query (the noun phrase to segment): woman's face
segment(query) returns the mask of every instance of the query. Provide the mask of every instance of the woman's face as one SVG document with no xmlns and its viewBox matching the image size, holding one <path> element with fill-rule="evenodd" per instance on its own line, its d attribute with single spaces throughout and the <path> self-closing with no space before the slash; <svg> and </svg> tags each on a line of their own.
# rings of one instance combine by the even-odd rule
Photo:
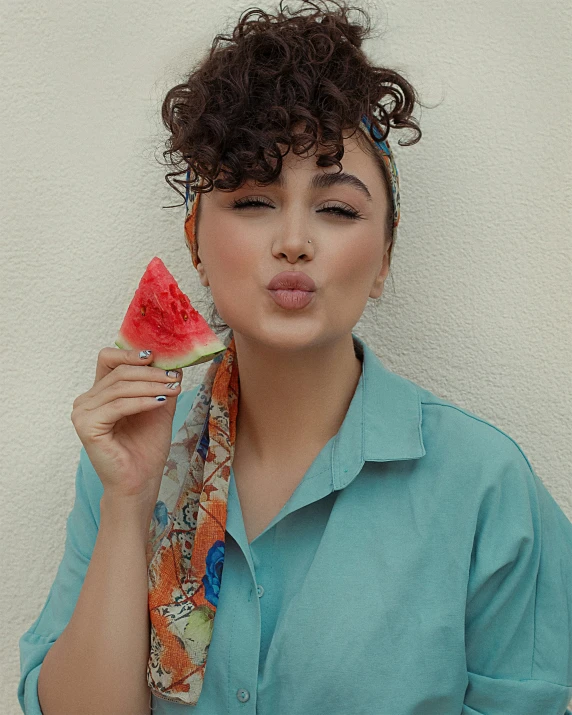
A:
<svg viewBox="0 0 572 715">
<path fill-rule="evenodd" d="M 234 332 L 276 348 L 289 349 L 325 343 L 348 334 L 360 319 L 369 297 L 377 298 L 381 295 L 389 267 L 389 243 L 385 237 L 388 200 L 382 176 L 374 160 L 358 144 L 355 136 L 344 140 L 343 174 L 337 174 L 338 167 L 316 167 L 316 157 L 300 157 L 290 153 L 283 158 L 282 183 L 261 187 L 251 181 L 233 192 L 215 190 L 201 196 L 200 215 L 197 225 L 199 272 L 202 285 L 210 287 L 218 313 Z M 276 304 L 267 288 L 269 281 L 281 271 L 301 271 L 312 277 L 316 285 L 315 295 L 308 306 L 290 311 Z M 334 178 L 330 185 L 312 183 L 326 175 Z M 236 207 L 234 203 L 244 204 L 254 200 L 267 204 Z M 356 180 L 338 181 L 344 174 L 355 176 Z M 341 212 L 359 215 L 353 218 Z M 365 187 L 360 189 L 357 180 Z"/>
</svg>

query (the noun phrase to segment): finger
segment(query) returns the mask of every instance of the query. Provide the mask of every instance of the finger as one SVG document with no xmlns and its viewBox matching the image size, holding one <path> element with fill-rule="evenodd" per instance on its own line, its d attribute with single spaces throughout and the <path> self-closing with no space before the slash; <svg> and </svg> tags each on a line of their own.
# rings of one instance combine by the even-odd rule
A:
<svg viewBox="0 0 572 715">
<path fill-rule="evenodd" d="M 103 347 L 98 354 L 94 385 L 100 380 L 121 364 L 128 364 L 136 366 L 147 365 L 153 361 L 153 355 L 152 351 L 124 350 L 113 347 Z"/>
<path fill-rule="evenodd" d="M 139 366 L 124 364 L 120 364 L 96 383 L 87 391 L 76 398 L 73 405 L 74 408 L 92 400 L 93 397 L 106 390 L 113 385 L 121 381 L 131 381 L 150 382 L 162 385 L 177 382 L 181 382 L 183 375 L 181 369 L 166 371 L 161 368 L 156 368 L 148 366 Z"/>
<path fill-rule="evenodd" d="M 112 402 L 122 398 L 134 399 L 140 397 L 147 397 L 154 398 L 160 396 L 175 399 L 180 394 L 181 388 L 180 381 L 166 376 L 165 371 L 159 371 L 161 375 L 160 380 L 150 380 L 146 379 L 130 380 L 131 371 L 121 366 L 114 373 L 121 371 L 128 378 L 116 380 L 106 387 L 93 392 L 88 398 L 86 393 L 86 399 L 76 404 L 79 408 L 90 412 Z M 133 367 L 134 372 L 138 371 Z M 143 377 L 147 376 L 145 372 Z M 100 382 L 104 382 L 106 378 Z"/>
<path fill-rule="evenodd" d="M 93 410 L 80 409 L 72 411 L 72 422 L 83 443 L 95 440 L 103 435 L 107 435 L 117 422 L 124 417 L 137 414 L 159 408 L 159 406 L 169 404 L 169 398 L 162 401 L 157 400 L 154 396 L 145 396 L 127 397 L 123 396 L 104 404 Z M 176 395 L 172 398 L 176 400 Z"/>
</svg>

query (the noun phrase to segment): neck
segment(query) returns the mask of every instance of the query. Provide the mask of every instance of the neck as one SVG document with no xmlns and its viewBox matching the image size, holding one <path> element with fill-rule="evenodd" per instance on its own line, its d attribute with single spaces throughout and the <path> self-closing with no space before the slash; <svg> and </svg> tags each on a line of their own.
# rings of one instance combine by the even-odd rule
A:
<svg viewBox="0 0 572 715">
<path fill-rule="evenodd" d="M 362 373 L 362 362 L 355 354 L 352 335 L 345 335 L 336 341 L 295 350 L 269 347 L 246 336 L 234 333 L 240 381 L 236 440 L 235 447 L 246 451 L 262 466 L 286 464 L 301 450 L 317 453 L 340 429 Z"/>
</svg>

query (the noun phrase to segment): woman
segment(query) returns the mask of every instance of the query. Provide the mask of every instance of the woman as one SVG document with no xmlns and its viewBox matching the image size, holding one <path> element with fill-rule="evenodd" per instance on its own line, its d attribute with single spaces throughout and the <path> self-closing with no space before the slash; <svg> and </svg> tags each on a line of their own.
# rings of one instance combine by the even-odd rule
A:
<svg viewBox="0 0 572 715">
<path fill-rule="evenodd" d="M 181 394 L 179 384 L 163 404 L 156 402 L 170 377 L 150 365 L 152 356 L 111 349 L 101 351 L 94 387 L 75 401 L 72 418 L 83 445 L 65 556 L 43 611 L 20 641 L 23 663 L 19 699 L 26 713 L 103 712 L 108 713 L 245 712 L 263 715 L 495 715 L 563 713 L 572 694 L 572 526 L 513 439 L 491 424 L 386 369 L 369 346 L 351 332 L 369 300 L 382 296 L 400 215 L 397 173 L 387 138 L 390 125 L 420 131 L 411 115 L 417 96 L 399 73 L 371 65 L 359 47 L 368 30 L 348 20 L 347 7 L 314 13 L 271 16 L 256 10 L 243 17 L 226 47 L 214 49 L 185 82 L 167 93 L 162 116 L 171 133 L 168 155 L 180 154 L 188 178 L 186 237 L 202 285 L 212 290 L 219 330 L 229 330 L 226 352 L 214 359 L 200 387 Z"/>
</svg>

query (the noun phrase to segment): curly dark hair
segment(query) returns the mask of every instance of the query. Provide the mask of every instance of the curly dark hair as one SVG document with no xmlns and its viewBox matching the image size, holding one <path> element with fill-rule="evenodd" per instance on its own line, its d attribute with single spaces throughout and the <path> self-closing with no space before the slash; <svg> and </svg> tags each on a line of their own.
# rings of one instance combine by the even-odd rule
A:
<svg viewBox="0 0 572 715">
<path fill-rule="evenodd" d="M 277 15 L 271 15 L 258 8 L 245 9 L 231 36 L 219 34 L 214 38 L 209 54 L 197 63 L 186 80 L 170 89 L 164 99 L 161 112 L 163 123 L 170 133 L 163 156 L 177 170 L 166 174 L 165 179 L 184 199 L 185 195 L 170 179 L 190 171 L 189 190 L 204 194 L 214 189 L 232 192 L 251 179 L 264 187 L 276 179 L 282 170 L 282 158 L 291 150 L 298 156 L 320 146 L 328 151 L 318 155 L 317 167 L 342 166 L 344 131 L 353 129 L 360 145 L 377 162 L 387 190 L 388 206 L 385 234 L 387 242 L 392 238 L 393 211 L 390 177 L 378 151 L 357 128 L 364 114 L 385 140 L 391 127 L 411 129 L 415 135 L 407 142 L 398 141 L 400 145 L 409 146 L 421 140 L 421 130 L 412 114 L 416 102 L 424 107 L 411 84 L 397 71 L 372 65 L 361 48 L 363 41 L 371 36 L 370 18 L 362 8 L 331 0 L 337 9 L 320 9 L 316 3 L 304 0 L 301 10 L 286 15 L 280 0 Z M 229 329 L 212 303 L 209 324 L 218 333 Z M 350 22 L 349 15 L 353 9 L 365 16 L 365 24 Z M 186 188 L 188 181 L 175 178 L 174 182 Z M 282 153 L 277 144 L 286 145 Z M 304 131 L 293 131 L 301 125 Z"/>
</svg>

